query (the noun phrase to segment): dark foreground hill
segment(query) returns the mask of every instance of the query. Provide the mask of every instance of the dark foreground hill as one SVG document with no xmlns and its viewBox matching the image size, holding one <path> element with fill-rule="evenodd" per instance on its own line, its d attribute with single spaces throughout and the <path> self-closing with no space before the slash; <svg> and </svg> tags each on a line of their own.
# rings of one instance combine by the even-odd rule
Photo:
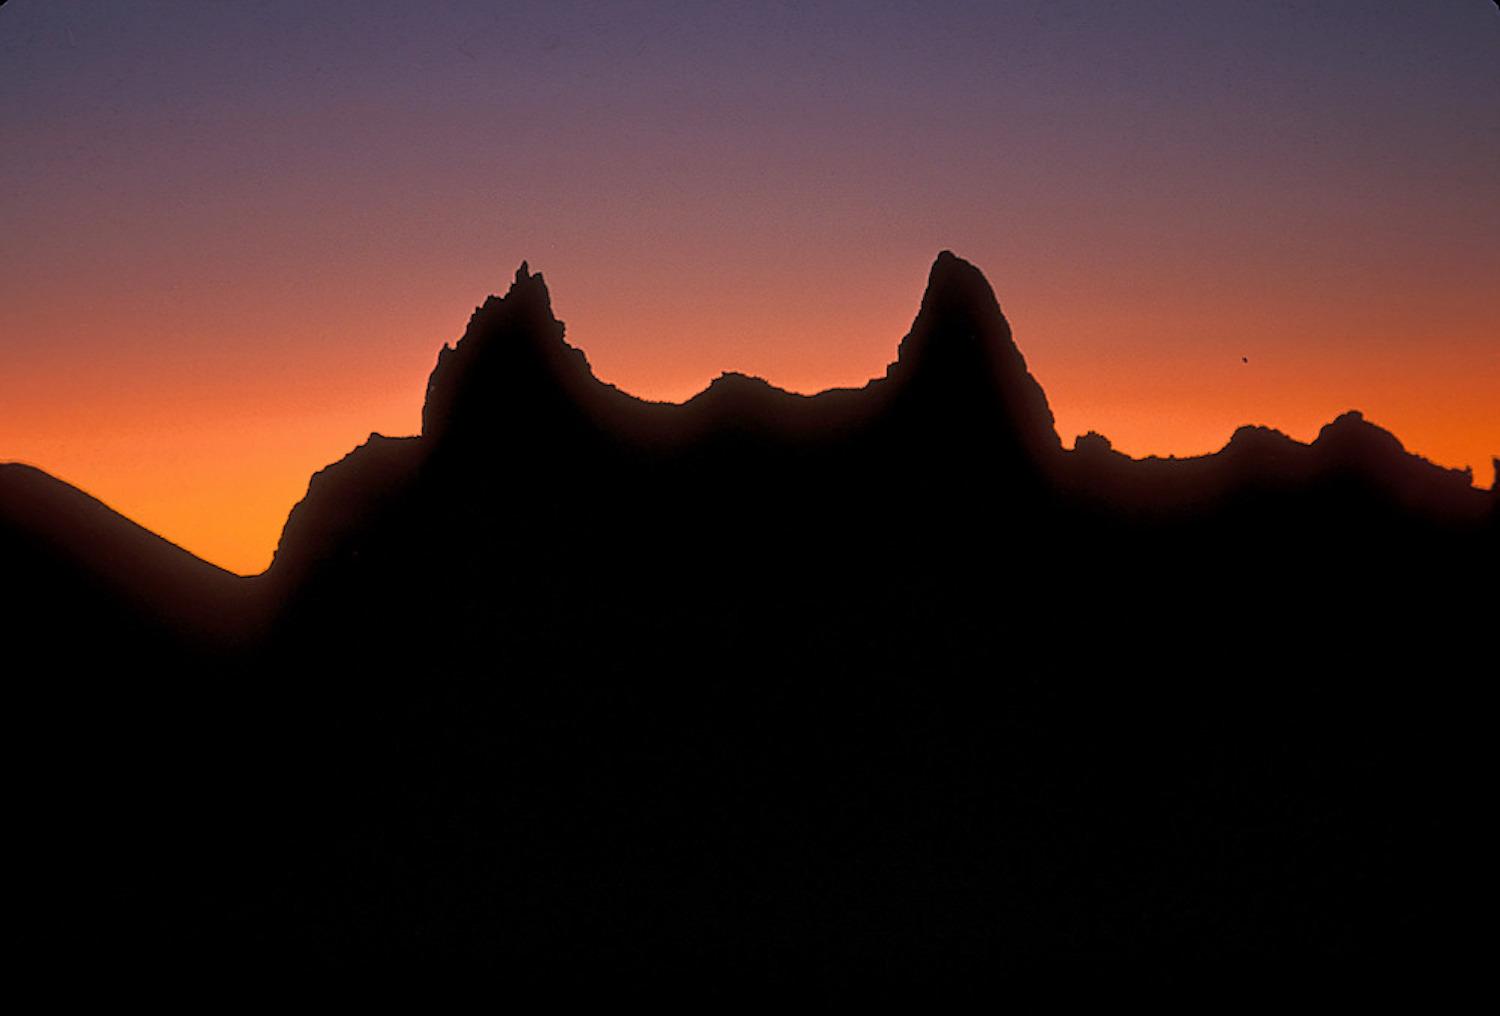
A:
<svg viewBox="0 0 1500 1016">
<path fill-rule="evenodd" d="M 729 374 L 683 405 L 645 403 L 598 381 L 553 316 L 545 283 L 523 265 L 507 297 L 488 299 L 431 374 L 420 437 L 372 439 L 314 477 L 267 574 L 228 593 L 244 602 L 203 613 L 222 584 L 197 570 L 125 620 L 114 600 L 58 617 L 34 610 L 10 646 L 43 650 L 23 674 L 36 883 L 43 900 L 36 948 L 93 964 L 164 956 L 255 970 L 437 961 L 491 970 L 507 990 L 687 992 L 726 998 L 793 985 L 831 995 L 911 987 L 962 993 L 1075 981 L 1332 978 L 1455 977 L 1479 954 L 1466 922 L 1490 906 L 1480 837 L 1499 534 L 1495 494 L 1407 453 L 1394 437 L 1351 412 L 1308 445 L 1246 427 L 1216 456 L 1131 461 L 1094 434 L 1065 451 L 986 280 L 946 252 L 935 263 L 917 319 L 884 378 L 807 398 Z M 9 587 L 67 589 L 119 558 L 85 546 L 71 572 L 37 554 L 36 522 L 7 506 L 0 529 L 17 561 Z"/>
</svg>

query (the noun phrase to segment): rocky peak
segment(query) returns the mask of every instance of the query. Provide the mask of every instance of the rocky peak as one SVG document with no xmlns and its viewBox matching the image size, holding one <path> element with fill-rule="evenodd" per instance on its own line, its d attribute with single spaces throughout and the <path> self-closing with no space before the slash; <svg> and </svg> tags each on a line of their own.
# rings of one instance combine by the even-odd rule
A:
<svg viewBox="0 0 1500 1016">
<path fill-rule="evenodd" d="M 454 430 L 483 432 L 504 421 L 517 421 L 525 414 L 537 414 L 549 408 L 557 411 L 568 397 L 581 394 L 580 386 L 597 385 L 583 352 L 564 341 L 564 325 L 553 313 L 549 292 L 541 273 L 532 273 L 523 260 L 505 297 L 491 296 L 475 310 L 459 343 L 442 348 L 428 383 L 423 412 L 423 437 L 440 438 Z"/>
<path fill-rule="evenodd" d="M 950 419 L 968 429 L 980 423 L 975 435 L 1016 444 L 1033 457 L 1042 458 L 1061 452 L 1061 443 L 1043 389 L 1029 372 L 989 282 L 975 266 L 945 250 L 933 262 L 918 314 L 908 334 L 901 340 L 896 361 L 887 368 L 887 377 L 908 402 L 922 403 L 935 419 Z"/>
</svg>

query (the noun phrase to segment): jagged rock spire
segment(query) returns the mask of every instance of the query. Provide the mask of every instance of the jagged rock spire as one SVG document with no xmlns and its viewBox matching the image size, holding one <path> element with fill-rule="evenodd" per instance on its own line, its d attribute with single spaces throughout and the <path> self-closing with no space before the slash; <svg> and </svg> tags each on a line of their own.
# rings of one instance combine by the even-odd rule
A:
<svg viewBox="0 0 1500 1016">
<path fill-rule="evenodd" d="M 594 381 L 584 353 L 564 342 L 565 325 L 553 315 L 550 294 L 541 273 L 531 273 L 528 262 L 523 260 L 505 297 L 490 296 L 473 314 L 463 336 L 455 346 L 444 346 L 429 380 L 423 411 L 423 437 L 439 438 L 454 430 L 471 431 L 474 437 L 507 420 L 517 420 L 577 393 L 577 385 Z"/>
</svg>

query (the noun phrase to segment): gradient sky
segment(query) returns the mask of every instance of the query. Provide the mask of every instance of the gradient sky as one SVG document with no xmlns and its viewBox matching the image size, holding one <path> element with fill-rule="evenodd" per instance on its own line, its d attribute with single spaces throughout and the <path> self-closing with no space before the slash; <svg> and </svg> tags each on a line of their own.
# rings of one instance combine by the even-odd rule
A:
<svg viewBox="0 0 1500 1016">
<path fill-rule="evenodd" d="M 1359 408 L 1419 453 L 1489 481 L 1500 438 L 1500 14 L 1492 0 L 1189 0 L 848 3 L 134 2 L 11 0 L 0 14 L 0 458 L 39 465 L 207 559 L 244 573 L 262 570 L 309 475 L 375 432 L 416 433 L 426 377 L 442 344 L 457 338 L 474 306 L 505 285 L 523 257 L 548 276 L 556 310 L 601 377 L 643 397 L 682 400 L 729 368 L 802 392 L 880 375 L 914 314 L 932 257 L 949 247 L 987 272 L 1065 438 L 1096 428 L 1130 454 L 1200 453 L 1220 447 L 1239 423 L 1265 423 L 1306 441 L 1343 409 Z"/>
</svg>

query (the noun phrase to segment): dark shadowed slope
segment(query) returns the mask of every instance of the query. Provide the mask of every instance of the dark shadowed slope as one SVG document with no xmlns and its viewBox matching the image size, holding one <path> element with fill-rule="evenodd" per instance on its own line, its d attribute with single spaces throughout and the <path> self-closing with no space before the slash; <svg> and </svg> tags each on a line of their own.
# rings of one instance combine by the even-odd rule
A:
<svg viewBox="0 0 1500 1016">
<path fill-rule="evenodd" d="M 7 593 L 15 597 L 9 613 L 19 632 L 38 635 L 37 625 L 74 625 L 97 638 L 96 624 L 133 615 L 132 625 L 162 625 L 180 634 L 213 637 L 240 633 L 256 608 L 255 583 L 209 564 L 134 523 L 87 494 L 30 466 L 0 463 L 0 543 L 6 565 Z"/>
<path fill-rule="evenodd" d="M 244 694 L 243 667 L 267 613 L 257 580 L 231 575 L 151 533 L 84 493 L 29 466 L 0 464 L 0 668 L 6 693 L 8 744 L 17 777 L 12 786 L 11 897 L 22 943 L 14 952 L 19 967 L 53 982 L 64 972 L 120 961 L 121 970 L 148 971 L 151 942 L 162 943 L 161 928 L 181 925 L 188 884 L 204 878 L 223 827 L 215 807 L 233 770 L 220 744 L 236 699 Z"/>
<path fill-rule="evenodd" d="M 684 993 L 725 999 L 796 986 L 832 998 L 893 989 L 999 994 L 1056 978 L 1278 984 L 1316 974 L 1348 985 L 1399 969 L 1430 978 L 1474 953 L 1466 928 L 1484 866 L 1477 833 L 1494 594 L 1496 495 L 1409 454 L 1386 432 L 1349 413 L 1309 444 L 1246 427 L 1216 456 L 1130 461 L 1093 434 L 1066 451 L 988 284 L 974 267 L 945 252 L 887 375 L 864 386 L 800 397 L 733 373 L 682 405 L 646 403 L 597 380 L 554 316 L 546 284 L 523 265 L 506 297 L 488 299 L 432 371 L 420 437 L 371 439 L 313 478 L 262 581 L 277 609 L 266 633 L 238 651 L 205 657 L 127 646 L 114 668 L 169 664 L 146 698 L 110 697 L 114 736 L 76 747 L 47 799 L 90 802 L 43 826 L 65 848 L 69 956 L 175 955 L 233 966 L 438 961 L 492 969 L 508 991 Z M 49 702 L 65 718 L 96 675 L 65 665 L 67 693 Z M 96 837 L 99 814 L 135 834 L 122 845 Z"/>
</svg>

